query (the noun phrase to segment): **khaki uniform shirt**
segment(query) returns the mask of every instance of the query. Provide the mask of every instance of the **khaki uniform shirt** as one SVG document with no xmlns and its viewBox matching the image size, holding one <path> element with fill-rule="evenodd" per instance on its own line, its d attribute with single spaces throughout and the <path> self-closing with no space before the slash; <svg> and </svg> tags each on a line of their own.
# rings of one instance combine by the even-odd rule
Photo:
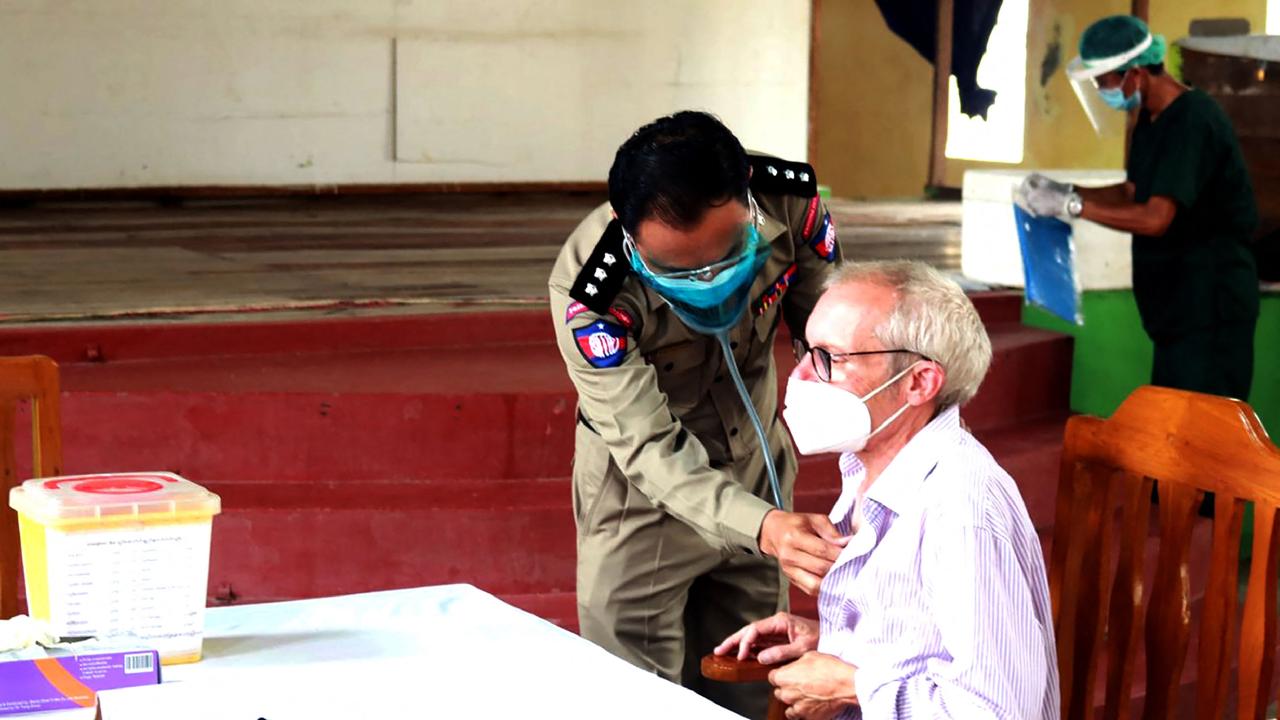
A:
<svg viewBox="0 0 1280 720">
<path fill-rule="evenodd" d="M 759 441 L 726 366 L 717 339 L 689 330 L 659 295 L 642 283 L 621 251 L 621 233 L 607 203 L 589 214 L 567 240 L 549 279 L 551 307 L 559 348 L 579 397 L 579 419 L 599 441 L 583 442 L 584 433 L 577 433 L 576 462 L 585 463 L 587 453 L 607 453 L 628 481 L 654 504 L 689 525 L 720 550 L 758 552 L 757 537 L 763 517 L 773 506 L 769 493 L 753 494 L 734 473 L 733 467 L 759 450 Z M 744 316 L 730 332 L 735 359 L 765 428 L 776 427 L 778 393 L 773 349 L 777 325 L 784 317 L 794 335 L 802 337 L 807 320 L 840 253 L 833 221 L 818 195 L 811 166 L 753 154 L 752 192 L 765 217 L 760 230 L 762 241 L 772 244 L 772 254 L 754 281 Z M 769 432 L 774 453 L 791 448 L 786 432 Z"/>
</svg>

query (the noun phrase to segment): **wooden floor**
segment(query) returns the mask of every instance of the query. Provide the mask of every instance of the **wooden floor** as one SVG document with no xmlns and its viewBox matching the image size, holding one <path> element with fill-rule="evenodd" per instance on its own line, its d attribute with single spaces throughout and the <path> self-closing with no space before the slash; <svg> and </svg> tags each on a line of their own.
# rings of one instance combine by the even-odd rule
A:
<svg viewBox="0 0 1280 720">
<path fill-rule="evenodd" d="M 592 193 L 307 197 L 187 201 L 179 205 L 123 201 L 38 203 L 30 206 L 0 208 L 0 266 L 5 269 L 0 291 L 0 324 L 130 319 L 249 318 L 443 311 L 544 304 L 546 276 L 565 237 L 603 197 Z M 830 203 L 846 256 L 858 258 L 918 258 L 947 271 L 959 271 L 959 203 L 859 203 L 837 200 Z"/>
</svg>

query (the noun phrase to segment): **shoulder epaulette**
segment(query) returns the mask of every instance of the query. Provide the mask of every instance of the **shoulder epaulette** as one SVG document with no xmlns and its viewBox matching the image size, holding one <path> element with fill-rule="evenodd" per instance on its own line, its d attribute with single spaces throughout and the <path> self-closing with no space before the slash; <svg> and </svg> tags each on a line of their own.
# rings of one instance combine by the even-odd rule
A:
<svg viewBox="0 0 1280 720">
<path fill-rule="evenodd" d="M 818 194 L 816 175 L 811 165 L 807 163 L 787 161 L 772 157 L 760 155 L 748 155 L 752 170 L 750 185 L 752 190 L 762 193 L 790 195 L 811 198 Z"/>
<path fill-rule="evenodd" d="M 609 223 L 587 261 L 578 274 L 569 292 L 571 298 L 582 303 L 598 315 L 608 315 L 611 304 L 621 289 L 631 269 L 623 252 L 623 233 L 619 221 L 615 219 Z"/>
</svg>

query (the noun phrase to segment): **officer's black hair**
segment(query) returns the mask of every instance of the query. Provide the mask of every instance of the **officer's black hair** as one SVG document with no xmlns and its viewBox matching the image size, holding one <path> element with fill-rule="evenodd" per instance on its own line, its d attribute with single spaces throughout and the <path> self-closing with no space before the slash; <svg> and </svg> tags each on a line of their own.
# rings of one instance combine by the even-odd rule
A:
<svg viewBox="0 0 1280 720">
<path fill-rule="evenodd" d="M 1143 66 L 1152 76 L 1159 76 L 1164 74 L 1165 70 L 1163 61 Z"/>
<path fill-rule="evenodd" d="M 735 199 L 745 201 L 750 173 L 747 155 L 741 144 L 728 128 L 712 115 L 695 111 L 683 111 L 656 120 L 640 128 L 618 149 L 608 177 L 609 200 L 624 229 L 633 234 L 640 222 L 652 218 L 677 229 L 687 229 L 697 224 L 707 210 Z"/>
</svg>

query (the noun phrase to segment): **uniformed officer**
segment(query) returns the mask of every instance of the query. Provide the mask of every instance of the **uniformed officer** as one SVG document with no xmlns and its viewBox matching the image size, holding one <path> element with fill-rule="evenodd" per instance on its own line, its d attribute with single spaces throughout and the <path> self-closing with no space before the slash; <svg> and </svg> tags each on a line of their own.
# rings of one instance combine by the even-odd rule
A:
<svg viewBox="0 0 1280 720">
<path fill-rule="evenodd" d="M 549 279 L 551 309 L 559 346 L 579 398 L 573 479 L 578 545 L 577 591 L 581 634 L 632 663 L 687 686 L 742 714 L 764 716 L 768 684 L 721 686 L 700 679 L 697 660 L 732 630 L 786 606 L 786 586 L 778 567 L 805 591 L 813 594 L 843 542 L 826 516 L 775 510 L 761 447 L 714 332 L 727 333 L 728 345 L 765 430 L 780 479 L 782 503 L 789 508 L 797 464 L 788 435 L 778 419 L 774 337 L 781 318 L 799 336 L 839 253 L 834 223 L 818 195 L 814 172 L 810 165 L 746 153 L 734 135 L 712 115 L 682 111 L 642 127 L 618 149 L 609 177 L 609 202 L 593 211 L 568 238 Z"/>
<path fill-rule="evenodd" d="M 1067 68 L 1092 119 L 1091 102 L 1100 100 L 1111 109 L 1101 112 L 1138 111 L 1129 146 L 1126 183 L 1102 188 L 1076 188 L 1036 175 L 1027 178 L 1019 192 L 1033 214 L 1083 218 L 1132 234 L 1133 290 L 1142 322 L 1155 347 L 1151 384 L 1247 399 L 1253 374 L 1254 335 L 1259 309 L 1259 281 L 1249 242 L 1258 221 L 1254 195 L 1236 135 L 1222 108 L 1206 93 L 1186 87 L 1164 72 L 1165 41 L 1136 17 L 1120 15 L 1101 19 L 1085 30 L 1080 41 L 1081 55 Z M 1082 80 L 1093 87 L 1080 88 Z"/>
</svg>

